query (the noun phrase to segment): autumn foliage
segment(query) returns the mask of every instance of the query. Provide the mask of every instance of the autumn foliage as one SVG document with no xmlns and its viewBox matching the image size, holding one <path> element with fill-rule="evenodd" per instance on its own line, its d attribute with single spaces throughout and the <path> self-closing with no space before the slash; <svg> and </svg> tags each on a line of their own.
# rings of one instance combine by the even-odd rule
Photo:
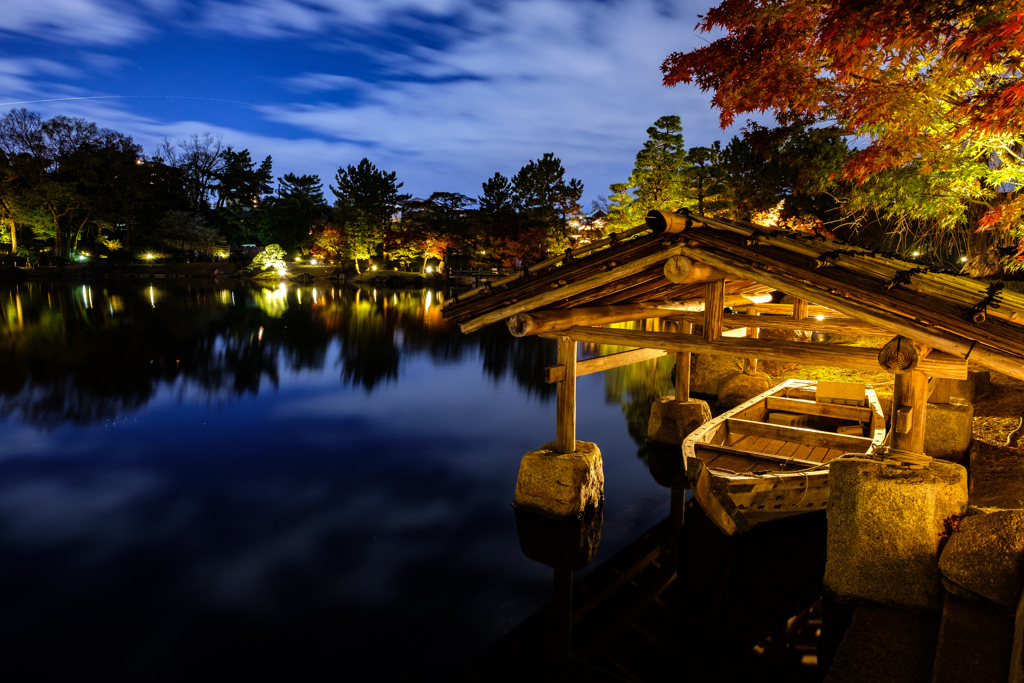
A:
<svg viewBox="0 0 1024 683">
<path fill-rule="evenodd" d="M 696 50 L 671 54 L 662 65 L 665 84 L 693 83 L 712 94 L 723 128 L 745 112 L 789 112 L 834 121 L 865 143 L 844 168 L 843 178 L 863 183 L 884 173 L 914 171 L 924 178 L 925 193 L 938 202 L 955 195 L 960 211 L 953 221 L 1015 232 L 1019 238 L 1024 200 L 1017 191 L 1022 167 L 1022 123 L 1024 119 L 1024 83 L 1021 79 L 1024 44 L 1024 0 L 867 0 L 725 0 L 702 17 L 698 30 L 726 34 Z M 948 200 L 941 211 L 950 211 Z"/>
</svg>

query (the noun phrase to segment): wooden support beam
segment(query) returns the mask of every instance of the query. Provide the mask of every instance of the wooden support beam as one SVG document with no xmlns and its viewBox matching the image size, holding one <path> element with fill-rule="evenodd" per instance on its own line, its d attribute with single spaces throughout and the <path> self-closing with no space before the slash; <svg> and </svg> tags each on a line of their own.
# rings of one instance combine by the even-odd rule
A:
<svg viewBox="0 0 1024 683">
<path fill-rule="evenodd" d="M 931 349 L 902 336 L 896 336 L 888 342 L 879 350 L 878 355 L 879 364 L 894 374 L 900 374 L 914 370 L 922 359 L 927 356 Z"/>
<path fill-rule="evenodd" d="M 690 401 L 690 378 L 691 352 L 676 352 L 676 361 L 675 396 L 677 401 L 686 402 Z M 688 335 L 692 334 L 693 328 L 693 323 L 688 321 L 681 321 L 677 323 L 679 332 Z"/>
<path fill-rule="evenodd" d="M 865 407 L 839 404 L 821 403 L 811 400 L 772 396 L 768 396 L 766 400 L 766 409 L 770 411 L 775 410 L 810 415 L 815 415 L 862 422 L 867 422 L 871 420 L 874 414 L 871 408 Z"/>
<path fill-rule="evenodd" d="M 761 306 L 738 307 L 733 305 L 734 310 L 745 311 L 741 314 L 723 314 L 723 326 L 726 330 L 750 326 L 750 321 L 745 314 L 759 314 L 758 328 L 766 329 L 816 331 L 871 336 L 891 336 L 891 332 L 883 328 L 850 318 L 824 318 L 820 320 L 814 315 L 797 322 L 790 315 L 761 314 Z M 684 312 L 674 314 L 666 310 L 663 317 L 672 317 L 701 323 L 704 317 L 698 313 Z"/>
<path fill-rule="evenodd" d="M 836 344 L 723 337 L 709 343 L 695 335 L 689 335 L 584 327 L 572 327 L 564 333 L 577 341 L 599 344 L 608 344 L 642 348 L 657 348 L 672 352 L 688 352 L 725 355 L 742 358 L 755 357 L 760 359 L 808 365 L 818 365 L 881 372 L 886 370 L 878 364 L 877 350 Z M 957 379 L 967 379 L 967 361 L 943 353 L 933 352 L 919 363 L 918 368 L 930 376 Z"/>
<path fill-rule="evenodd" d="M 806 299 L 798 298 L 794 298 L 792 316 L 794 320 L 802 320 L 807 318 L 809 305 Z"/>
<path fill-rule="evenodd" d="M 575 453 L 576 435 L 576 376 L 577 342 L 568 337 L 558 337 L 557 352 L 557 363 L 564 368 L 565 378 L 557 384 L 556 397 L 556 430 L 555 451 L 565 454 Z"/>
<path fill-rule="evenodd" d="M 778 314 L 793 318 L 793 306 L 790 304 L 775 304 L 768 302 L 751 304 L 759 313 L 766 314 Z M 806 316 L 817 316 L 842 317 L 848 315 L 834 309 L 818 305 L 808 304 Z M 744 311 L 745 309 L 734 305 L 737 310 Z"/>
<path fill-rule="evenodd" d="M 893 399 L 894 418 L 890 429 L 893 433 L 892 446 L 897 449 L 918 453 L 924 453 L 924 439 L 925 433 L 928 376 L 921 369 L 919 364 L 918 369 L 895 376 Z"/>
<path fill-rule="evenodd" d="M 938 404 L 946 404 L 950 403 L 951 386 L 951 381 L 947 378 L 930 378 L 928 388 L 928 402 Z"/>
<path fill-rule="evenodd" d="M 758 360 L 756 357 L 746 358 L 744 372 L 749 375 L 753 375 L 757 372 L 758 364 Z M 760 330 L 756 327 L 750 327 L 748 330 L 748 338 L 753 339 L 758 339 Z M 755 310 L 747 311 L 747 315 L 758 316 L 758 312 Z"/>
<path fill-rule="evenodd" d="M 704 340 L 710 342 L 722 336 L 723 329 L 722 324 L 722 317 L 724 313 L 724 280 L 717 280 L 705 283 L 705 299 L 706 303 L 704 313 Z"/>
<path fill-rule="evenodd" d="M 688 284 L 727 279 L 728 274 L 706 264 L 678 254 L 665 262 L 664 273 L 666 279 L 675 284 Z"/>
<path fill-rule="evenodd" d="M 578 360 L 576 364 L 576 377 L 587 375 L 633 364 L 668 355 L 667 351 L 656 349 L 635 349 L 583 360 Z M 545 383 L 553 383 L 563 381 L 566 375 L 565 367 L 561 365 L 545 367 Z"/>
<path fill-rule="evenodd" d="M 662 317 L 660 309 L 645 306 L 625 304 L 619 305 L 585 307 L 524 312 L 512 315 L 506 322 L 509 330 L 513 336 L 520 337 L 560 331 L 576 325 L 596 325 Z"/>
</svg>

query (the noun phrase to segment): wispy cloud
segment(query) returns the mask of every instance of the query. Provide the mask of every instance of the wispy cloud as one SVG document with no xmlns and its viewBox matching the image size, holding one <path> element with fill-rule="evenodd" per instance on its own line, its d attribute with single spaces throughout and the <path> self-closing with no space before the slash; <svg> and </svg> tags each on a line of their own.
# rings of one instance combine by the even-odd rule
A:
<svg viewBox="0 0 1024 683">
<path fill-rule="evenodd" d="M 28 2 L 8 2 L 0 14 L 0 31 L 34 36 L 38 39 L 79 44 L 100 44 L 111 45 L 142 40 L 150 31 L 148 24 L 138 16 L 135 7 L 128 3 L 97 0 L 32 0 Z"/>
</svg>

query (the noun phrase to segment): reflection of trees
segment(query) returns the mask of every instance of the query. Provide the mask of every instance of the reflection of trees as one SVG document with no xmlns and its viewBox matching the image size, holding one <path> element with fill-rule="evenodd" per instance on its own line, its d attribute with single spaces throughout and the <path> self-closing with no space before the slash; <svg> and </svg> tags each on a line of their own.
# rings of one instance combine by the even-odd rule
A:
<svg viewBox="0 0 1024 683">
<path fill-rule="evenodd" d="M 671 377 L 671 373 L 674 362 L 673 356 L 669 355 L 637 364 L 605 371 L 605 395 L 607 402 L 619 402 L 627 421 L 628 432 L 638 446 L 638 457 L 642 460 L 647 461 L 647 434 L 652 404 L 658 397 L 674 393 Z M 600 356 L 627 350 L 626 347 L 598 346 Z"/>
<path fill-rule="evenodd" d="M 399 381 L 402 361 L 421 354 L 436 363 L 455 363 L 479 344 L 485 372 L 496 380 L 508 376 L 535 395 L 551 396 L 554 388 L 543 383 L 543 368 L 554 363 L 554 345 L 544 339 L 515 339 L 501 326 L 468 337 L 444 321 L 440 313 L 441 293 L 432 291 L 398 291 L 329 287 L 262 286 L 231 282 L 205 285 L 171 280 L 143 284 L 127 281 L 88 285 L 47 282 L 0 286 L 0 415 L 16 415 L 35 424 L 55 426 L 63 422 L 88 423 L 117 417 L 147 403 L 162 384 L 183 394 L 198 393 L 213 401 L 258 393 L 265 380 L 277 388 L 282 365 L 292 371 L 323 371 L 330 346 L 337 343 L 341 382 L 373 390 L 382 382 Z"/>
</svg>

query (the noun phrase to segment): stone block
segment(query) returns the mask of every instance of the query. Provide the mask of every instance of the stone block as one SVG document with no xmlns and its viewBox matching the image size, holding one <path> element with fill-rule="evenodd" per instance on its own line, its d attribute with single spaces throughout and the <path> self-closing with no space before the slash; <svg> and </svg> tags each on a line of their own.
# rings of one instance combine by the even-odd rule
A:
<svg viewBox="0 0 1024 683">
<path fill-rule="evenodd" d="M 717 355 L 695 354 L 692 363 L 690 383 L 690 392 L 718 396 L 723 380 L 743 370 L 742 360 L 733 357 Z"/>
<path fill-rule="evenodd" d="M 555 451 L 555 442 L 547 443 L 541 448 L 527 453 L 523 456 L 518 475 L 514 499 L 515 506 L 556 517 L 566 517 L 579 515 L 600 504 L 603 499 L 603 489 L 604 479 L 601 453 L 595 443 L 576 441 L 576 452 L 569 454 L 562 454 Z"/>
<path fill-rule="evenodd" d="M 687 435 L 712 418 L 709 406 L 705 401 L 697 399 L 691 399 L 685 402 L 676 400 L 674 396 L 663 396 L 655 400 L 652 406 L 648 429 L 648 440 L 665 445 L 680 446 Z"/>
<path fill-rule="evenodd" d="M 1011 610 L 1017 606 L 1024 583 L 1024 510 L 999 510 L 991 513 L 971 515 L 961 520 L 956 531 L 952 533 L 940 557 L 939 568 L 944 579 L 972 593 Z"/>
<path fill-rule="evenodd" d="M 991 387 L 991 376 L 989 370 L 970 370 L 967 379 L 961 380 L 952 380 L 950 386 L 950 393 L 951 397 L 963 398 L 969 402 L 973 402 L 979 397 L 988 392 Z"/>
<path fill-rule="evenodd" d="M 768 390 L 771 385 L 767 374 L 759 373 L 753 376 L 742 373 L 736 373 L 723 382 L 719 391 L 716 406 L 719 410 L 727 410 L 737 406 L 758 395 Z"/>
<path fill-rule="evenodd" d="M 963 398 L 951 398 L 949 403 L 927 404 L 924 451 L 930 457 L 959 462 L 964 460 L 968 454 L 972 437 L 974 412 L 973 404 Z"/>
<path fill-rule="evenodd" d="M 827 590 L 841 601 L 867 601 L 917 609 L 938 613 L 942 606 L 943 590 L 938 567 L 940 544 L 947 518 L 964 513 L 967 503 L 967 472 L 963 466 L 940 460 L 932 460 L 920 470 L 866 458 L 832 461 L 829 474 L 830 493 L 827 506 L 828 550 L 824 582 Z"/>
</svg>

